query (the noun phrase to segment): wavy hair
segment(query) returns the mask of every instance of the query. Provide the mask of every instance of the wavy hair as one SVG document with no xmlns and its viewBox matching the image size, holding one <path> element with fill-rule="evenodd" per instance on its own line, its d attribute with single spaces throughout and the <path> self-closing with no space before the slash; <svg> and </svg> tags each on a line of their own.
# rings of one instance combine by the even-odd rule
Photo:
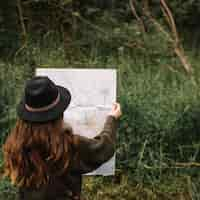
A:
<svg viewBox="0 0 200 200">
<path fill-rule="evenodd" d="M 71 130 L 68 129 L 64 131 L 62 129 L 63 118 L 60 119 L 46 123 L 32 123 L 21 120 L 17 120 L 15 128 L 11 132 L 3 146 L 4 166 L 4 175 L 10 177 L 12 184 L 13 184 L 19 187 L 28 187 L 32 186 L 35 187 L 39 187 L 44 184 L 48 183 L 50 175 L 60 175 L 66 171 L 69 165 L 70 157 L 70 152 L 71 152 L 69 143 L 72 142 L 72 137 Z"/>
</svg>

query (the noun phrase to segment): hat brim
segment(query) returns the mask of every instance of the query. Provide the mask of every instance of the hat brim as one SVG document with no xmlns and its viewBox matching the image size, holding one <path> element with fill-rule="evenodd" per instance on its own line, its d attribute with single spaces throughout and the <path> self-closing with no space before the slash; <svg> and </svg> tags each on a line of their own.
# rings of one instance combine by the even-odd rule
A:
<svg viewBox="0 0 200 200">
<path fill-rule="evenodd" d="M 26 109 L 25 104 L 25 96 L 19 104 L 17 108 L 17 113 L 20 119 L 21 118 L 23 120 L 33 122 L 46 122 L 51 121 L 57 119 L 62 115 L 69 105 L 71 101 L 71 95 L 68 89 L 65 88 L 61 86 L 57 86 L 58 90 L 60 94 L 60 101 L 52 108 L 47 111 L 39 112 L 31 112 Z"/>
</svg>

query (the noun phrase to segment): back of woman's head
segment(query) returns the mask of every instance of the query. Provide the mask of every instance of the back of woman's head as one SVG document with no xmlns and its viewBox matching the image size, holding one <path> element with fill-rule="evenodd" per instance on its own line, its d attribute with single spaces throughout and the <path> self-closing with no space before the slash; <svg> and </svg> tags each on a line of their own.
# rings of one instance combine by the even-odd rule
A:
<svg viewBox="0 0 200 200">
<path fill-rule="evenodd" d="M 70 151 L 69 144 L 71 140 L 70 137 L 71 134 L 66 134 L 62 129 L 63 118 L 45 123 L 30 123 L 22 120 L 18 120 L 15 127 L 10 134 L 7 139 L 3 147 L 5 175 L 10 177 L 12 183 L 20 187 L 23 186 L 28 187 L 32 186 L 34 187 L 38 187 L 48 182 L 49 178 L 52 174 L 56 175 L 56 172 L 62 173 L 66 171 L 68 167 L 70 158 Z"/>
</svg>

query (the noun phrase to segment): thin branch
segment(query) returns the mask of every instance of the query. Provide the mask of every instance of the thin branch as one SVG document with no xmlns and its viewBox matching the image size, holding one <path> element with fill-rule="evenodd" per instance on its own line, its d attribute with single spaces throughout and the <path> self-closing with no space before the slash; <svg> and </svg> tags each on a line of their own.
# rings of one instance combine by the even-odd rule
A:
<svg viewBox="0 0 200 200">
<path fill-rule="evenodd" d="M 161 9 L 164 16 L 167 21 L 167 22 L 170 28 L 170 26 L 171 22 L 163 7 L 161 5 Z"/>
<path fill-rule="evenodd" d="M 20 52 L 24 50 L 27 45 L 27 34 L 26 27 L 24 23 L 23 11 L 22 9 L 21 0 L 17 0 L 17 6 L 19 17 L 20 25 L 21 23 L 22 35 L 23 43 L 21 47 L 16 51 L 15 56 L 15 60 L 16 58 Z"/>
<path fill-rule="evenodd" d="M 185 167 L 183 168 L 190 167 L 200 167 L 200 163 L 196 162 L 191 162 L 187 163 L 176 163 L 176 166 L 181 167 Z"/>
<path fill-rule="evenodd" d="M 142 32 L 146 32 L 145 27 L 145 26 L 142 19 L 141 19 L 137 13 L 135 6 L 133 1 L 135 0 L 129 0 L 130 7 L 132 12 L 136 19 L 139 23 L 142 30 Z"/>
<path fill-rule="evenodd" d="M 179 38 L 176 26 L 173 15 L 172 14 L 172 13 L 169 8 L 165 1 L 166 0 L 161 0 L 161 5 L 163 8 L 165 12 L 166 16 L 168 16 L 168 20 L 167 20 L 170 27 L 174 36 L 174 38 L 177 44 L 178 42 L 179 44 L 180 39 L 179 41 Z"/>
<path fill-rule="evenodd" d="M 23 38 L 26 38 L 27 34 L 26 28 L 24 23 L 23 12 L 21 4 L 21 0 L 17 0 L 17 9 L 18 7 L 19 18 L 21 26 Z"/>
<path fill-rule="evenodd" d="M 191 74 L 192 70 L 192 68 L 188 61 L 187 57 L 185 55 L 184 50 L 181 44 L 180 45 L 180 41 L 175 23 L 173 16 L 170 10 L 165 1 L 166 0 L 160 0 L 161 4 L 161 8 L 163 12 L 165 19 L 167 22 L 170 28 L 171 34 L 163 28 L 163 27 L 151 14 L 149 7 L 149 1 L 147 0 L 144 1 L 145 5 L 145 6 L 144 10 L 145 14 L 154 25 L 167 39 L 171 44 L 175 53 L 179 59 L 183 66 L 183 67 L 188 74 Z"/>
<path fill-rule="evenodd" d="M 160 0 L 162 9 L 164 13 L 165 19 L 168 23 L 169 26 L 171 30 L 172 36 L 171 36 L 174 41 L 174 51 L 180 60 L 187 73 L 191 73 L 192 69 L 191 66 L 188 61 L 187 57 L 185 55 L 184 50 L 180 42 L 179 36 L 178 33 L 175 22 L 174 18 L 171 11 L 165 1 L 166 0 Z"/>
<path fill-rule="evenodd" d="M 187 59 L 184 53 L 184 52 L 183 48 L 178 47 L 177 46 L 174 50 L 176 54 L 179 58 L 185 69 L 187 73 L 191 74 L 192 70 L 192 68 Z"/>
</svg>

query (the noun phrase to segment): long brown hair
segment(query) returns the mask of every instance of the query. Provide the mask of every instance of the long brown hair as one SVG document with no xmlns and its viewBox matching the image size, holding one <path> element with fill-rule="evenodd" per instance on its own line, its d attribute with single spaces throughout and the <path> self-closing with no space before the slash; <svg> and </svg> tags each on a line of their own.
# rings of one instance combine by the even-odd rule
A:
<svg viewBox="0 0 200 200">
<path fill-rule="evenodd" d="M 71 134 L 67 129 L 67 135 L 62 129 L 63 118 L 42 124 L 34 123 L 27 122 L 22 120 L 17 120 L 15 128 L 11 132 L 3 146 L 4 163 L 5 175 L 10 177 L 12 183 L 17 186 L 21 187 L 23 186 L 28 187 L 32 186 L 37 187 L 47 183 L 51 174 L 56 175 L 56 172 L 63 173 L 67 170 L 69 164 L 70 158 L 70 150 Z"/>
</svg>

